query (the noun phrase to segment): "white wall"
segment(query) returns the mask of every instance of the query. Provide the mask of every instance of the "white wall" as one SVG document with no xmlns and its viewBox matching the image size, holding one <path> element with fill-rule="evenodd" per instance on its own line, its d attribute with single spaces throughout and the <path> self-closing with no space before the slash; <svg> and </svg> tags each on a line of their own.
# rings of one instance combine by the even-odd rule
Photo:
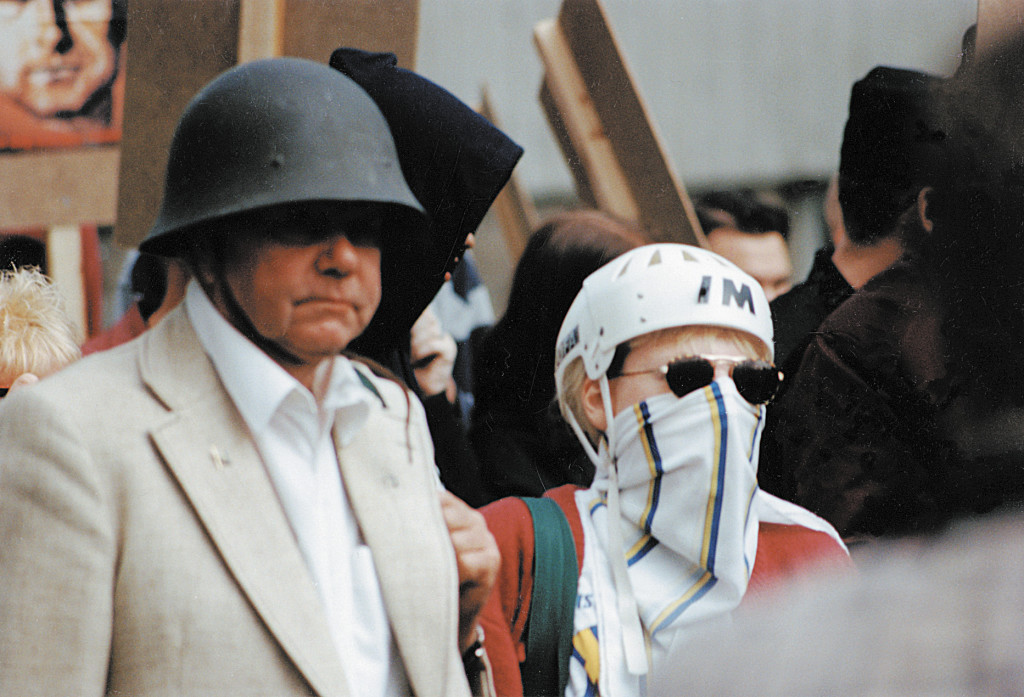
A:
<svg viewBox="0 0 1024 697">
<path fill-rule="evenodd" d="M 603 0 L 611 23 L 679 173 L 688 187 L 826 177 L 836 166 L 851 84 L 878 63 L 947 74 L 957 65 L 961 35 L 976 18 L 976 0 Z M 531 39 L 535 22 L 556 15 L 561 0 L 421 0 L 418 70 L 472 104 L 478 102 L 481 85 L 487 84 L 504 129 L 527 149 L 517 174 L 534 196 L 571 193 L 572 181 L 537 100 L 542 67 Z"/>
</svg>

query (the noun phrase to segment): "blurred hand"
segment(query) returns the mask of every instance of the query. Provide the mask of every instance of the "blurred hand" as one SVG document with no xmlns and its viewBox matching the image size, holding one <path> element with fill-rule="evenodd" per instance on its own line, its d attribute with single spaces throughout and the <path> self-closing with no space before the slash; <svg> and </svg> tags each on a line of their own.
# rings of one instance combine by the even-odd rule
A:
<svg viewBox="0 0 1024 697">
<path fill-rule="evenodd" d="M 487 527 L 483 515 L 449 492 L 440 492 L 442 510 L 456 555 L 459 579 L 459 650 L 464 653 L 476 638 L 475 629 L 477 618 L 486 601 L 495 582 L 500 564 L 500 555 L 495 541 Z"/>
<path fill-rule="evenodd" d="M 449 401 L 454 403 L 456 396 L 456 388 L 453 376 L 453 369 L 458 347 L 452 336 L 444 331 L 435 313 L 428 307 L 413 325 L 411 332 L 411 361 L 416 379 L 425 396 L 430 397 L 444 392 Z"/>
</svg>

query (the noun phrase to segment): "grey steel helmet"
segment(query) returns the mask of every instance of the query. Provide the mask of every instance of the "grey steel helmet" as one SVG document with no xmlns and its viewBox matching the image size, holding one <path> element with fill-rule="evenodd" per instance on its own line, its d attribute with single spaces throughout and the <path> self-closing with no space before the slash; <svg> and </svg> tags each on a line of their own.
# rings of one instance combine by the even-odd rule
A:
<svg viewBox="0 0 1024 697">
<path fill-rule="evenodd" d="M 182 241 L 190 230 L 234 215 L 285 204 L 329 202 L 375 204 L 400 227 L 408 226 L 412 234 L 424 230 L 427 222 L 423 208 L 405 183 L 389 126 L 373 100 L 356 82 L 325 65 L 297 58 L 273 58 L 244 63 L 221 74 L 195 95 L 181 116 L 170 147 L 163 201 L 156 221 L 140 248 L 144 252 L 167 256 L 180 256 Z"/>
</svg>

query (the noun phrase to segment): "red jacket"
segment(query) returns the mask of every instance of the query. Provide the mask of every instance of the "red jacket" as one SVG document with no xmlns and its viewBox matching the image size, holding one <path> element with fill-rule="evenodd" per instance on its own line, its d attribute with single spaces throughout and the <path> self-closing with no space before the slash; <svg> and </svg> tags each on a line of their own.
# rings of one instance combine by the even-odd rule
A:
<svg viewBox="0 0 1024 697">
<path fill-rule="evenodd" d="M 519 665 L 525 658 L 524 630 L 533 591 L 534 534 L 531 514 L 522 499 L 511 497 L 494 502 L 481 510 L 498 545 L 502 561 L 501 569 L 493 591 L 480 617 L 480 623 L 484 630 L 486 650 L 492 666 L 496 689 L 499 697 L 522 697 L 523 691 Z M 744 602 L 766 595 L 787 577 L 822 566 L 842 566 L 853 568 L 847 552 L 828 534 L 799 526 L 761 522 L 756 558 Z M 583 568 L 583 529 L 574 496 L 579 487 L 567 485 L 547 491 L 544 495 L 557 502 L 565 514 L 576 545 L 577 567 Z"/>
<path fill-rule="evenodd" d="M 85 342 L 81 348 L 83 356 L 112 348 L 127 342 L 141 335 L 147 328 L 145 321 L 142 316 L 137 303 L 133 303 L 115 325 Z"/>
</svg>

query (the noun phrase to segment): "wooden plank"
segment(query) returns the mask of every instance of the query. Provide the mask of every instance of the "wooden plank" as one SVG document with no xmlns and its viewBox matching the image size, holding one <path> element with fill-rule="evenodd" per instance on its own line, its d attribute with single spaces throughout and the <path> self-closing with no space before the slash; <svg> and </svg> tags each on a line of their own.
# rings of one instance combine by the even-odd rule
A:
<svg viewBox="0 0 1024 697">
<path fill-rule="evenodd" d="M 86 338 L 86 328 L 88 324 L 88 315 L 83 268 L 81 233 L 78 225 L 54 225 L 47 231 L 46 246 L 48 274 L 63 296 L 67 313 L 74 324 L 76 341 L 80 343 Z"/>
<path fill-rule="evenodd" d="M 281 55 L 283 40 L 284 0 L 241 0 L 239 16 L 238 64 L 253 60 Z"/>
<path fill-rule="evenodd" d="M 530 236 L 539 224 L 539 218 L 532 199 L 519 180 L 514 171 L 507 184 L 498 195 L 492 206 L 498 218 L 509 255 L 511 264 L 515 264 L 521 255 Z M 502 127 L 496 114 L 488 92 L 485 87 L 482 91 L 479 113 L 500 129 Z"/>
<path fill-rule="evenodd" d="M 535 26 L 534 39 L 545 67 L 544 91 L 542 99 L 553 128 L 576 178 L 583 199 L 592 198 L 594 205 L 602 210 L 628 220 L 640 220 L 640 211 L 627 178 L 592 100 L 586 84 L 559 24 L 553 20 L 544 20 Z"/>
<path fill-rule="evenodd" d="M 117 183 L 120 148 L 112 145 L 65 150 L 31 151 L 0 155 L 0 228 L 44 227 L 88 221 L 108 226 L 114 222 L 117 203 Z"/>
<path fill-rule="evenodd" d="M 587 170 L 583 165 L 581 158 L 575 147 L 549 85 L 549 77 L 545 74 L 542 79 L 538 97 L 547 118 L 552 131 L 561 150 L 575 182 L 577 195 L 586 206 L 595 208 L 599 207 Z"/>
<path fill-rule="evenodd" d="M 996 43 L 1002 38 L 1015 32 L 1020 32 L 1024 27 L 1024 0 L 978 0 L 978 13 L 976 47 L 978 51 L 982 51 Z"/>
<path fill-rule="evenodd" d="M 414 69 L 417 44 L 419 0 L 285 0 L 285 25 L 283 42 L 283 55 L 302 57 L 325 63 L 335 48 L 346 46 L 372 51 L 385 51 L 395 53 L 400 67 Z"/>
<path fill-rule="evenodd" d="M 585 168 L 596 198 L 601 201 L 602 181 L 609 176 L 604 169 L 596 169 L 583 153 L 579 136 L 571 126 L 570 119 L 575 117 L 565 110 L 594 110 L 602 138 L 606 138 L 635 203 L 639 221 L 656 240 L 706 245 L 694 208 L 680 178 L 674 169 L 618 44 L 599 0 L 563 0 L 557 19 L 557 25 L 566 44 L 568 57 L 560 50 L 555 64 L 542 52 L 549 85 L 562 119 Z M 578 96 L 571 109 L 556 89 L 552 65 L 565 63 L 569 59 L 575 64 L 590 104 Z M 537 29 L 552 35 L 556 33 L 541 23 Z M 615 182 L 607 188 L 618 188 L 619 175 L 612 172 Z"/>
<path fill-rule="evenodd" d="M 237 0 L 143 0 L 128 3 L 128 31 L 126 45 L 130 59 L 128 64 L 115 240 L 125 248 L 137 246 L 155 219 L 160 203 L 168 148 L 177 119 L 192 96 L 213 77 L 236 63 L 240 6 Z"/>
</svg>

